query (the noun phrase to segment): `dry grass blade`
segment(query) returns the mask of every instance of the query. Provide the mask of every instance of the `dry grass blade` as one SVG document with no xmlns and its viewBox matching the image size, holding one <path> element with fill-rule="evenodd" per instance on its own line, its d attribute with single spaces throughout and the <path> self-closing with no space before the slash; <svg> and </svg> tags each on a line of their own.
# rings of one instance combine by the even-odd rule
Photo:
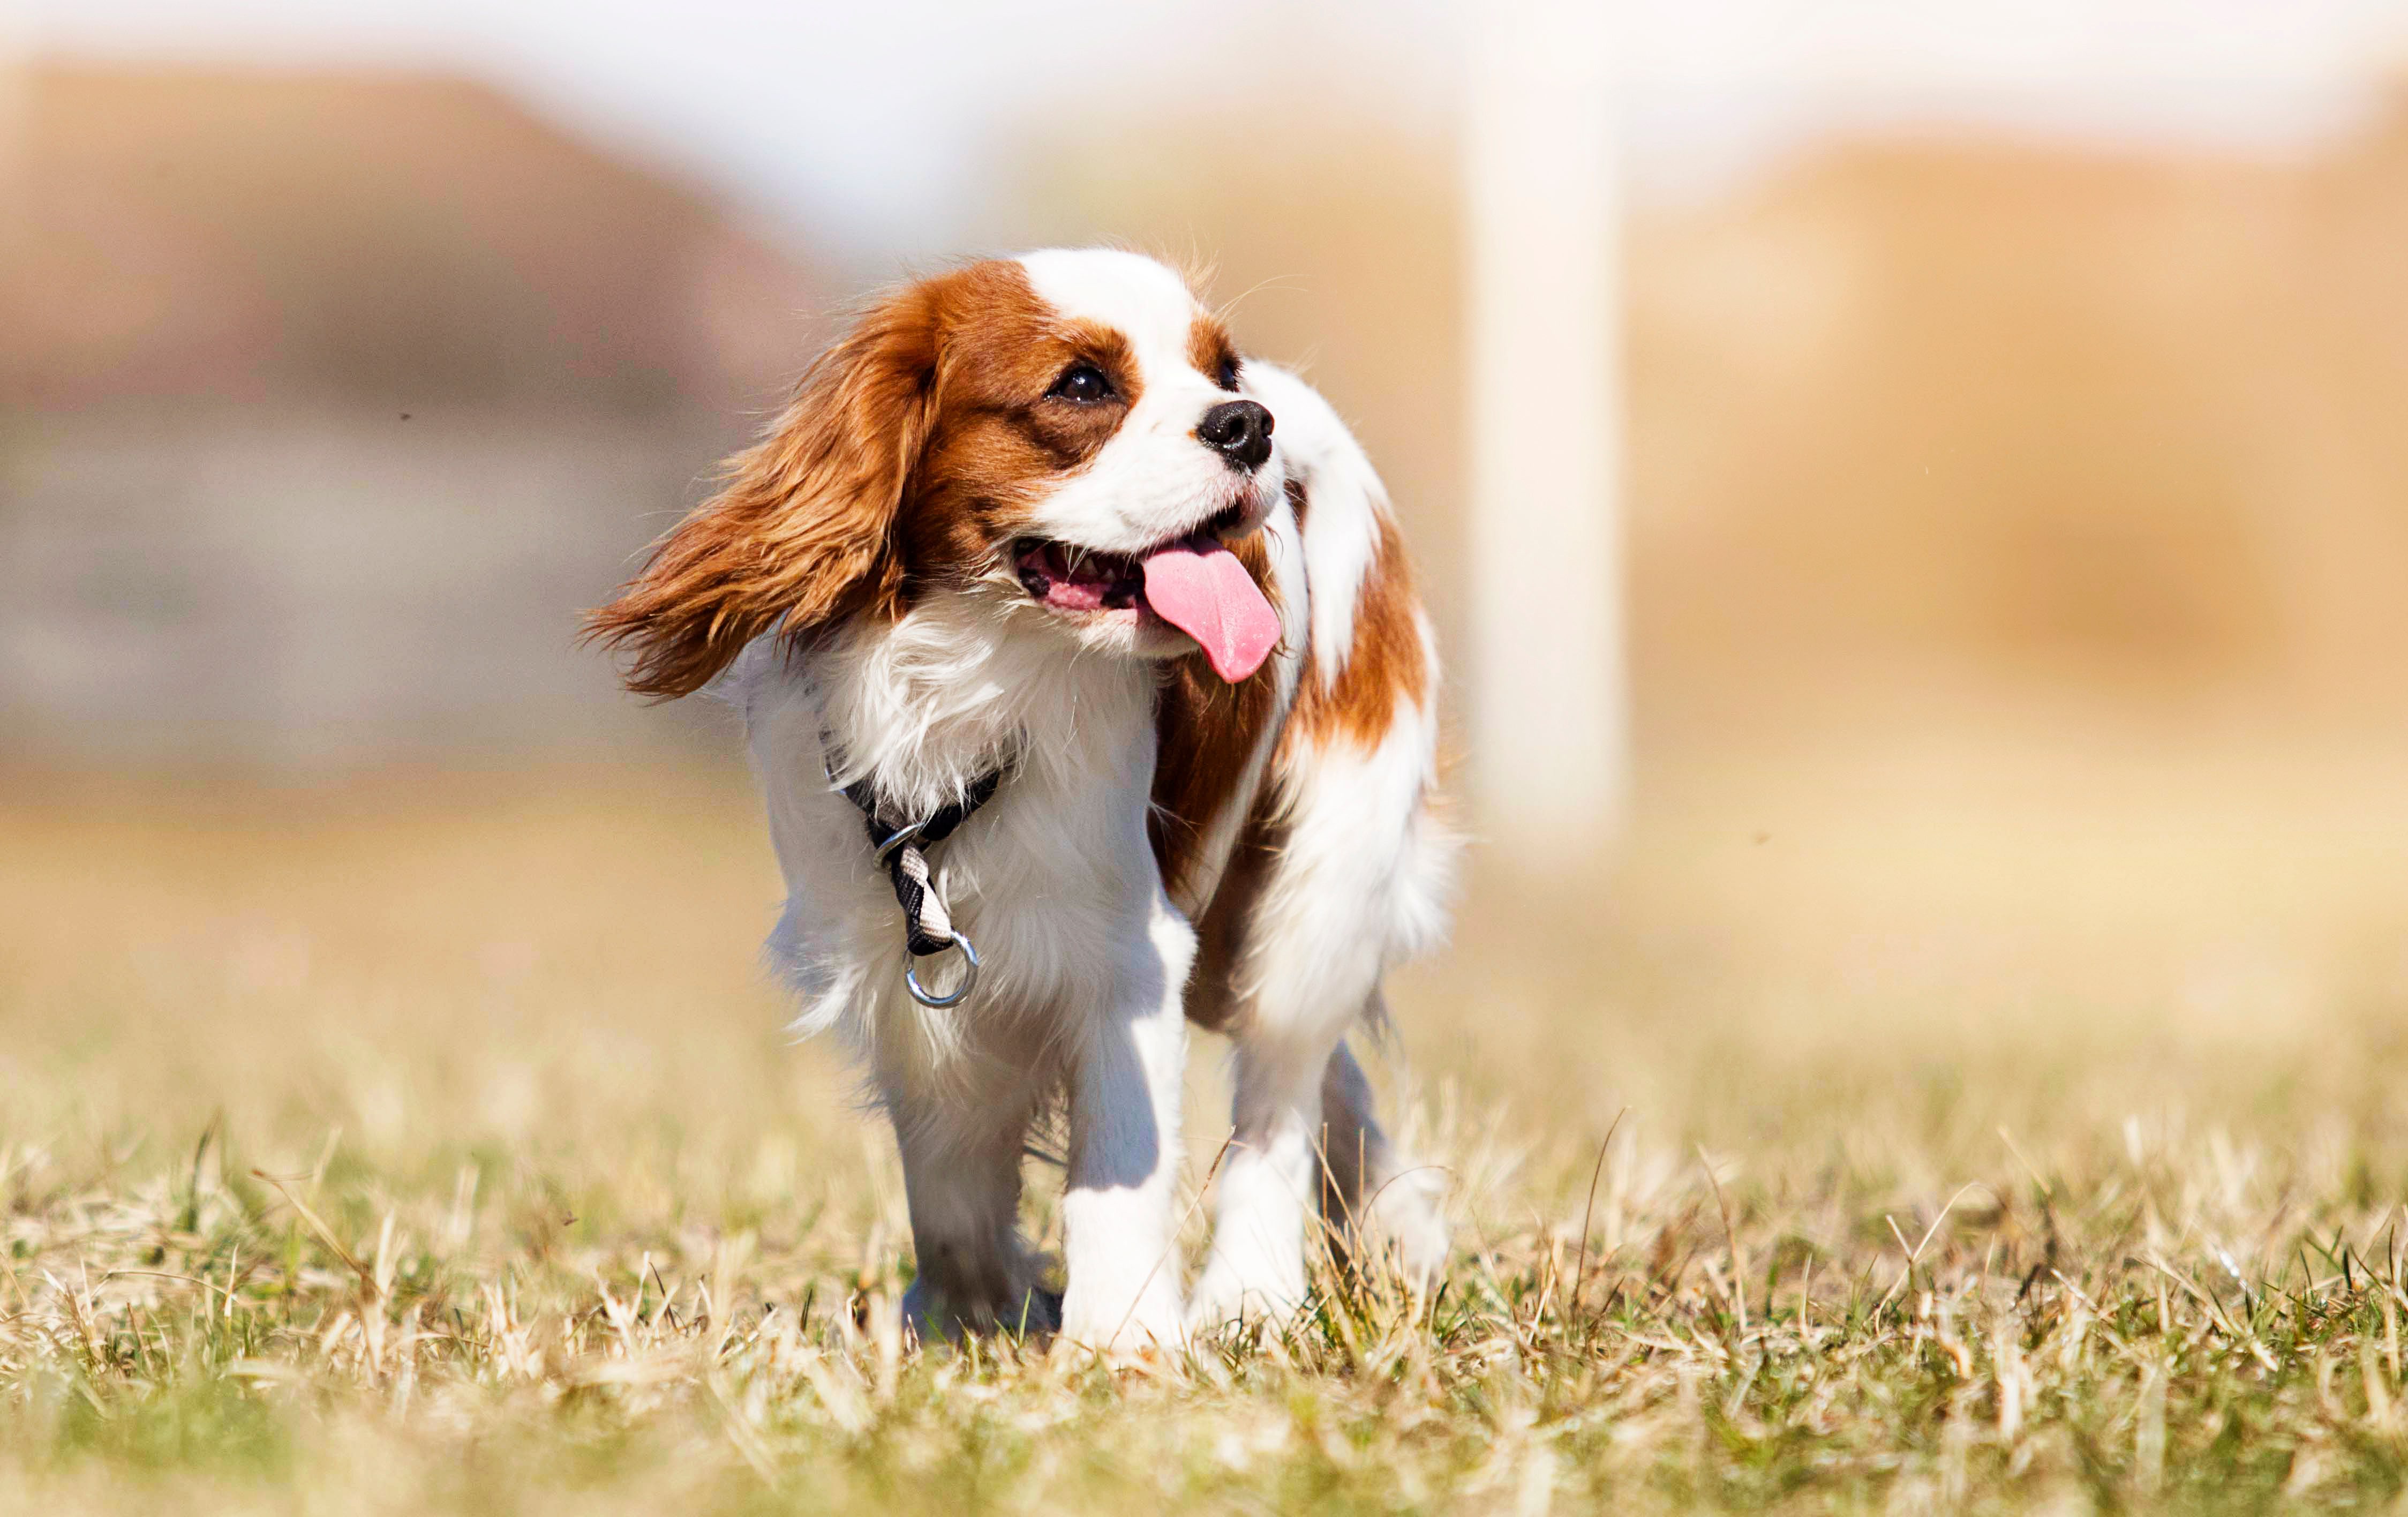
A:
<svg viewBox="0 0 2408 1517">
<path fill-rule="evenodd" d="M 1597 1190 L 1607 1153 L 1628 1109 L 1625 1107 L 1618 1110 L 1604 1138 L 1599 1142 L 1597 1158 L 1592 1167 L 1583 1209 L 1579 1249 L 1575 1268 L 1573 1293 L 1570 1309 L 1574 1316 L 1578 1315 L 1586 1281 L 1589 1240 L 1594 1221 L 1594 1210 Z"/>
<path fill-rule="evenodd" d="M 383 1292 L 376 1270 L 354 1254 L 315 1211 L 291 1191 L 285 1180 L 259 1169 L 252 1169 L 252 1178 L 265 1181 L 278 1192 L 328 1251 L 333 1253 L 358 1278 L 363 1294 L 371 1301 L 380 1298 Z"/>
</svg>

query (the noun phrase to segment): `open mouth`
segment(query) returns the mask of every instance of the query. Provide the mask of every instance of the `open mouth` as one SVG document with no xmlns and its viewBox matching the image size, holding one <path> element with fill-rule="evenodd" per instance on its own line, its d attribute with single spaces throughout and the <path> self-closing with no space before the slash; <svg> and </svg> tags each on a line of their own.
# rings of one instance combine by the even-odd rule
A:
<svg viewBox="0 0 2408 1517">
<path fill-rule="evenodd" d="M 1234 506 L 1203 523 L 1199 530 L 1138 555 L 1105 552 L 1048 540 L 1026 540 L 1014 547 L 1014 568 L 1021 584 L 1032 599 L 1051 611 L 1077 617 L 1127 612 L 1133 621 L 1164 623 L 1191 636 L 1224 680 L 1234 682 L 1252 675 L 1280 638 L 1279 617 L 1249 573 L 1218 536 L 1243 521 L 1243 507 Z"/>
<path fill-rule="evenodd" d="M 1014 547 L 1016 577 L 1032 598 L 1050 609 L 1071 613 L 1134 609 L 1142 615 L 1154 611 L 1145 599 L 1147 561 L 1176 548 L 1200 552 L 1222 550 L 1222 534 L 1234 529 L 1244 518 L 1243 505 L 1233 505 L 1209 520 L 1191 534 L 1141 554 L 1111 553 L 1042 539 L 1025 540 Z"/>
<path fill-rule="evenodd" d="M 1082 550 L 1058 542 L 1038 541 L 1021 544 L 1014 554 L 1017 576 L 1031 598 L 1052 609 L 1069 612 L 1143 609 L 1143 564 L 1138 557 Z"/>
</svg>

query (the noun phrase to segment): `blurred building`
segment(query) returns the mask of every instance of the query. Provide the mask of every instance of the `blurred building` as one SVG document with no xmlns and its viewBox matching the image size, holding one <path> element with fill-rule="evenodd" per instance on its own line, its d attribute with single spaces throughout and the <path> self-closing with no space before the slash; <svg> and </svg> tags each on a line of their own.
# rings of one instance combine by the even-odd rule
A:
<svg viewBox="0 0 2408 1517">
<path fill-rule="evenodd" d="M 2358 138 L 2307 162 L 2112 154 L 1969 141 L 1870 142 L 1828 153 L 1743 199 L 1641 227 L 1635 250 L 1639 645 L 1658 721 L 1716 729 L 1809 721 L 1862 719 L 1866 702 L 1940 720 L 1932 694 L 2011 700 L 2043 693 L 2190 725 L 2378 724 L 2397 733 L 2408 709 L 2408 97 Z"/>
<path fill-rule="evenodd" d="M 628 725 L 599 661 L 575 649 L 576 615 L 623 576 L 628 555 L 692 497 L 713 459 L 809 353 L 820 292 L 805 267 L 681 184 L 570 140 L 485 87 L 422 78 L 39 69 L 26 82 L 0 172 L 0 755 L 344 760 L 467 748 L 570 745 Z"/>
<path fill-rule="evenodd" d="M 0 757 L 263 756 L 300 761 L 568 749 L 669 728 L 630 711 L 574 627 L 820 340 L 830 295 L 800 261 L 679 182 L 567 138 L 482 87 L 429 79 L 45 70 L 33 76 L 0 175 Z M 1928 731 L 2044 705 L 2180 731 L 2408 725 L 2408 105 L 2349 139 L 2295 160 L 1900 135 L 1832 147 L 1711 204 L 1641 211 L 1629 229 L 1629 568 L 1640 751 Z M 1456 157 L 1446 138 L 1293 103 L 1274 116 L 1133 117 L 1105 134 L 1052 119 L 993 142 L 991 247 L 1115 238 L 1205 265 L 1253 351 L 1300 364 L 1358 427 L 1395 491 L 1445 637 L 1463 646 L 1467 407 Z M 1532 594 L 1583 594 L 1586 580 L 1531 542 Z"/>
<path fill-rule="evenodd" d="M 1641 209 L 1628 229 L 1630 598 L 1641 751 L 1834 739 L 1879 744 L 1888 733 L 2066 717 L 2190 732 L 2408 724 L 2408 93 L 2390 114 L 2320 153 L 2289 160 L 2171 149 L 2146 153 L 1959 136 L 1903 135 L 1838 143 L 1709 205 Z M 1448 643 L 1462 648 L 1466 406 L 1455 193 L 1445 143 L 1377 134 L 1303 109 L 1282 116 L 1278 140 L 1233 149 L 1226 122 L 1168 122 L 1098 145 L 1047 136 L 1024 153 L 1028 222 L 1041 237 L 1116 236 L 1211 260 L 1242 336 L 1258 351 L 1300 362 L 1360 429 L 1398 498 Z M 1577 566 L 1559 572 L 1531 542 L 1532 594 L 1584 594 Z"/>
</svg>

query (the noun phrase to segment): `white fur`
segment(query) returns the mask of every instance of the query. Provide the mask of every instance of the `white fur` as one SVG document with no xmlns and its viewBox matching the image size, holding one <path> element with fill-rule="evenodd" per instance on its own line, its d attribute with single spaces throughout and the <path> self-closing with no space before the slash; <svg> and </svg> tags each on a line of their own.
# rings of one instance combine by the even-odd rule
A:
<svg viewBox="0 0 2408 1517">
<path fill-rule="evenodd" d="M 1376 1005 L 1380 972 L 1438 931 L 1446 847 L 1428 823 L 1433 713 L 1412 708 L 1371 752 L 1314 749 L 1274 773 L 1268 733 L 1210 836 L 1189 900 L 1168 898 L 1145 828 L 1155 757 L 1154 666 L 1130 651 L 1098 647 L 998 584 L 925 594 L 899 622 L 839 627 L 791 653 L 767 637 L 749 648 L 719 687 L 742 710 L 789 895 L 769 951 L 802 997 L 799 1029 L 842 1031 L 897 1129 L 921 1270 L 908 1307 L 923 1333 L 1046 1319 L 1039 1266 L 1017 1235 L 1021 1151 L 1030 1122 L 1056 1099 L 1068 1108 L 1063 1331 L 1075 1341 L 1116 1351 L 1178 1343 L 1186 1329 L 1174 1242 L 1186 985 L 1200 913 L 1258 786 L 1275 783 L 1291 838 L 1269 880 L 1241 983 L 1252 1008 L 1238 1030 L 1236 1135 L 1221 1184 L 1218 1234 L 1197 1294 L 1197 1321 L 1293 1307 L 1302 1296 L 1325 1118 L 1341 1192 L 1379 1196 L 1369 1218 L 1424 1276 L 1444 1260 L 1436 1187 L 1411 1178 L 1380 1132 L 1343 1034 Z M 1144 390 L 1119 435 L 1036 508 L 1041 529 L 1068 542 L 1125 552 L 1160 542 L 1228 505 L 1238 475 L 1192 436 L 1200 411 L 1227 397 L 1186 361 L 1193 298 L 1168 269 L 1130 254 L 1047 251 L 1022 261 L 1040 294 L 1065 315 L 1119 327 L 1138 354 Z M 1288 636 L 1270 670 L 1284 709 L 1304 676 L 1308 644 L 1325 670 L 1343 654 L 1382 499 L 1368 463 L 1327 407 L 1293 377 L 1250 364 L 1246 390 L 1275 408 L 1277 456 L 1255 479 Z M 1007 758 L 1015 766 L 994 798 L 931 855 L 938 888 L 985 963 L 975 995 L 949 1012 L 924 1009 L 905 994 L 902 921 L 855 809 L 825 774 L 831 738 L 845 780 L 867 774 L 893 812 L 932 810 Z M 1313 504 L 1301 529 L 1278 487 L 1290 465 L 1311 476 Z"/>
</svg>

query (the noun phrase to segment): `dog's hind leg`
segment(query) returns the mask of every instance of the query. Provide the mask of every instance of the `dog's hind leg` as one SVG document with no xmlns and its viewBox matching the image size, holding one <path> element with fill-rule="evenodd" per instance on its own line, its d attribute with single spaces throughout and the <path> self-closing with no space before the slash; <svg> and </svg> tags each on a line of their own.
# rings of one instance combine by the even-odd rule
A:
<svg viewBox="0 0 2408 1517">
<path fill-rule="evenodd" d="M 1417 1288 L 1426 1288 L 1445 1267 L 1450 1237 L 1440 1208 L 1445 1186 L 1439 1171 L 1412 1164 L 1398 1153 L 1378 1123 L 1369 1081 L 1340 1038 L 1345 1022 L 1319 1039 L 1276 1040 L 1241 1028 L 1236 1034 L 1232 1137 L 1221 1165 L 1212 1249 L 1196 1291 L 1191 1319 L 1200 1325 L 1252 1316 L 1283 1317 L 1303 1302 L 1307 1281 L 1307 1236 L 1326 1223 L 1330 1243 L 1362 1266 L 1385 1257 Z"/>
<path fill-rule="evenodd" d="M 1445 1265 L 1451 1237 L 1441 1209 L 1445 1177 L 1433 1166 L 1415 1164 L 1394 1146 L 1378 1123 L 1370 1083 L 1346 1043 L 1341 1042 L 1329 1057 L 1322 1080 L 1323 1141 L 1322 1213 L 1339 1243 L 1360 1267 L 1383 1258 L 1395 1266 L 1415 1290 L 1429 1288 Z"/>
<path fill-rule="evenodd" d="M 1200 1326 L 1248 1317 L 1285 1317 L 1302 1302 L 1306 1286 L 1304 1234 L 1316 1213 L 1320 1162 L 1321 1085 L 1331 1045 L 1324 1038 L 1280 1040 L 1240 1034 L 1234 1052 L 1233 1130 L 1220 1165 L 1214 1231 L 1210 1253 L 1196 1288 L 1191 1319 Z"/>
<path fill-rule="evenodd" d="M 1282 779 L 1288 804 L 1248 826 L 1247 853 L 1230 866 L 1263 872 L 1224 966 L 1216 966 L 1214 1020 L 1234 1040 L 1233 1136 L 1220 1168 L 1213 1244 L 1195 1294 L 1192 1320 L 1200 1325 L 1250 1315 L 1284 1316 L 1303 1301 L 1307 1281 L 1305 1238 L 1322 1218 L 1325 1155 L 1357 1160 L 1352 1189 L 1369 1195 L 1367 1236 L 1388 1235 L 1410 1269 L 1426 1278 L 1443 1265 L 1446 1235 L 1437 1217 L 1435 1175 L 1404 1175 L 1372 1115 L 1369 1087 L 1341 1040 L 1362 1017 L 1377 1010 L 1380 980 L 1388 964 L 1435 936 L 1447 844 L 1426 810 L 1429 742 L 1425 723 L 1407 722 L 1368 753 L 1349 745 L 1303 754 Z"/>
</svg>

